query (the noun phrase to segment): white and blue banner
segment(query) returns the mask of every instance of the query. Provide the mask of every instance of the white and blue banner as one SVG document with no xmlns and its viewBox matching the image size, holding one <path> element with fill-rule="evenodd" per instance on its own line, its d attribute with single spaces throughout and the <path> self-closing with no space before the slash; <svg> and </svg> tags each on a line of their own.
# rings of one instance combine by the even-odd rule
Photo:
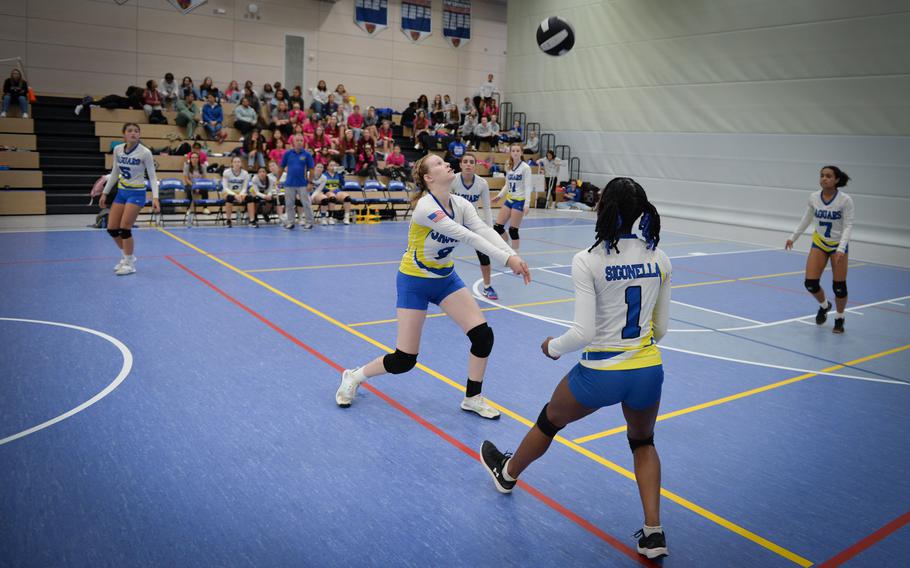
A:
<svg viewBox="0 0 910 568">
<path fill-rule="evenodd" d="M 388 27 L 388 0 L 355 0 L 355 10 L 354 19 L 356 24 L 370 35 L 375 35 Z"/>
<path fill-rule="evenodd" d="M 418 43 L 431 35 L 431 0 L 402 0 L 401 7 L 401 30 L 412 42 Z"/>
<path fill-rule="evenodd" d="M 471 0 L 443 0 L 443 36 L 456 48 L 467 43 L 471 37 Z"/>
</svg>

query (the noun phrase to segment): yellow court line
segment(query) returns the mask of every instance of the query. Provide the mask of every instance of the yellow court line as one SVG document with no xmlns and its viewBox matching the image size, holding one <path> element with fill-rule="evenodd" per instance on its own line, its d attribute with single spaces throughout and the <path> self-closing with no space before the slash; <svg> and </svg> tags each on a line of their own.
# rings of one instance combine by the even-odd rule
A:
<svg viewBox="0 0 910 568">
<path fill-rule="evenodd" d="M 728 283 L 732 283 L 742 281 L 746 281 L 784 276 L 800 274 L 804 274 L 804 270 L 795 271 L 745 277 L 699 282 L 694 283 L 673 285 L 672 288 L 683 288 Z M 865 263 L 856 263 L 848 266 L 848 268 L 852 268 L 861 266 L 865 266 Z M 829 271 L 827 268 L 825 271 Z"/>
<path fill-rule="evenodd" d="M 391 353 L 393 349 L 295 298 L 198 247 L 162 228 L 157 228 L 161 232 L 228 269 L 258 284 L 266 289 L 311 313 L 386 352 Z M 665 489 L 661 489 L 661 495 L 691 511 L 761 546 L 782 556 L 803 567 L 812 566 L 812 562 L 768 540 Z M 616 472 L 631 480 L 635 479 L 634 473 L 590 451 L 567 439 L 558 436 L 554 439 L 566 446 L 611 470 Z M 464 393 L 466 387 L 418 362 L 417 368 Z M 486 398 L 489 404 L 508 416 L 528 427 L 534 426 L 532 421 Z"/>
<path fill-rule="evenodd" d="M 847 367 L 910 349 L 910 344 L 894 348 L 853 360 L 849 362 L 828 367 L 817 372 L 807 373 L 774 383 L 714 400 L 664 414 L 658 416 L 656 420 L 661 421 L 747 397 L 808 379 L 817 376 L 821 373 L 832 372 Z M 622 426 L 574 439 L 575 443 L 581 444 L 626 431 L 626 426 Z"/>
<path fill-rule="evenodd" d="M 514 308 L 534 306 L 569 302 L 574 301 L 574 298 L 565 298 L 561 299 L 533 302 L 514 304 L 503 306 L 497 306 L 481 308 L 481 312 L 500 310 L 507 308 Z M 387 319 L 370 321 L 353 323 L 347 324 L 352 327 L 357 327 L 398 322 L 396 317 L 391 319 Z M 426 315 L 427 318 L 436 318 L 448 315 L 444 313 L 435 313 Z"/>
</svg>

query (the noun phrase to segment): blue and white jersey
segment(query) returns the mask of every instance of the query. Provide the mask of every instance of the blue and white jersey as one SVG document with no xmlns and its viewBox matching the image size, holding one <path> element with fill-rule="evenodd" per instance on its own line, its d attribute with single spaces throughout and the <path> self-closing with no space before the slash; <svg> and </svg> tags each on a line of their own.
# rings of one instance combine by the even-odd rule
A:
<svg viewBox="0 0 910 568">
<path fill-rule="evenodd" d="M 222 191 L 227 195 L 238 195 L 247 193 L 250 182 L 250 175 L 248 171 L 241 168 L 240 172 L 234 172 L 232 168 L 227 168 L 222 174 Z"/>
<path fill-rule="evenodd" d="M 145 190 L 147 179 L 154 198 L 158 198 L 158 186 L 153 155 L 149 149 L 140 143 L 130 150 L 126 151 L 126 144 L 117 145 L 113 152 L 113 163 L 111 173 L 103 192 L 107 196 L 116 182 L 118 189 L 133 190 Z"/>
<path fill-rule="evenodd" d="M 619 253 L 607 251 L 605 244 L 600 244 L 593 251 L 583 250 L 574 255 L 572 266 L 572 277 L 575 289 L 575 311 L 573 327 L 560 337 L 550 341 L 548 350 L 551 355 L 557 356 L 584 348 L 580 364 L 588 368 L 619 370 L 637 369 L 661 364 L 661 356 L 656 344 L 666 333 L 668 325 L 672 266 L 664 251 L 649 249 L 646 243 L 634 235 L 625 235 L 618 242 Z"/>
<path fill-rule="evenodd" d="M 506 182 L 507 198 L 513 201 L 523 201 L 530 197 L 532 189 L 531 168 L 526 162 L 522 161 L 518 166 L 508 171 L 506 175 Z"/>
<path fill-rule="evenodd" d="M 822 191 L 818 190 L 810 195 L 807 209 L 798 227 L 791 236 L 790 240 L 795 243 L 798 238 L 814 219 L 817 223 L 813 235 L 813 244 L 818 248 L 826 252 L 845 252 L 851 236 L 854 217 L 854 205 L 851 197 L 839 189 L 827 203 L 822 196 Z"/>
<path fill-rule="evenodd" d="M 452 192 L 472 203 L 476 208 L 479 200 L 482 204 L 484 218 L 487 225 L 492 227 L 493 222 L 488 182 L 485 179 L 475 174 L 470 184 L 465 183 L 464 173 L 456 175 L 452 183 Z"/>
<path fill-rule="evenodd" d="M 439 202 L 433 194 L 427 192 L 415 205 L 408 231 L 408 244 L 398 270 L 407 275 L 425 278 L 445 278 L 454 272 L 454 260 L 451 255 L 458 243 L 462 242 L 485 254 L 503 266 L 514 252 L 493 229 L 483 223 L 472 204 L 456 195 L 449 196 L 449 203 L 445 205 Z"/>
</svg>

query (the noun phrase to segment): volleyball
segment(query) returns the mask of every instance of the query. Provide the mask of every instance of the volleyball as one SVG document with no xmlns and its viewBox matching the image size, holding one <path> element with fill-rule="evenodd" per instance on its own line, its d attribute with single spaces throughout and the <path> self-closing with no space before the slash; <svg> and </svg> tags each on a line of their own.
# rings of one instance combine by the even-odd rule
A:
<svg viewBox="0 0 910 568">
<path fill-rule="evenodd" d="M 538 27 L 536 34 L 537 43 L 540 49 L 545 53 L 552 56 L 562 56 L 568 52 L 573 48 L 575 41 L 575 34 L 574 29 L 569 22 L 554 15 L 543 20 Z"/>
</svg>

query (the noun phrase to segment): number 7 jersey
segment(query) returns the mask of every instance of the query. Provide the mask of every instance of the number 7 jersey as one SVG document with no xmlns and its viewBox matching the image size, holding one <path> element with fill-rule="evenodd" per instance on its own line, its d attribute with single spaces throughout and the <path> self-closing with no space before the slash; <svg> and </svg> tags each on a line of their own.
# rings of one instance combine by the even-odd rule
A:
<svg viewBox="0 0 910 568">
<path fill-rule="evenodd" d="M 852 232 L 854 216 L 854 205 L 851 197 L 839 189 L 833 198 L 827 202 L 823 199 L 821 190 L 811 193 L 806 212 L 797 228 L 791 236 L 790 240 L 795 242 L 811 222 L 814 217 L 816 221 L 816 226 L 813 236 L 813 245 L 825 252 L 831 253 L 835 251 L 846 252 Z"/>
</svg>

